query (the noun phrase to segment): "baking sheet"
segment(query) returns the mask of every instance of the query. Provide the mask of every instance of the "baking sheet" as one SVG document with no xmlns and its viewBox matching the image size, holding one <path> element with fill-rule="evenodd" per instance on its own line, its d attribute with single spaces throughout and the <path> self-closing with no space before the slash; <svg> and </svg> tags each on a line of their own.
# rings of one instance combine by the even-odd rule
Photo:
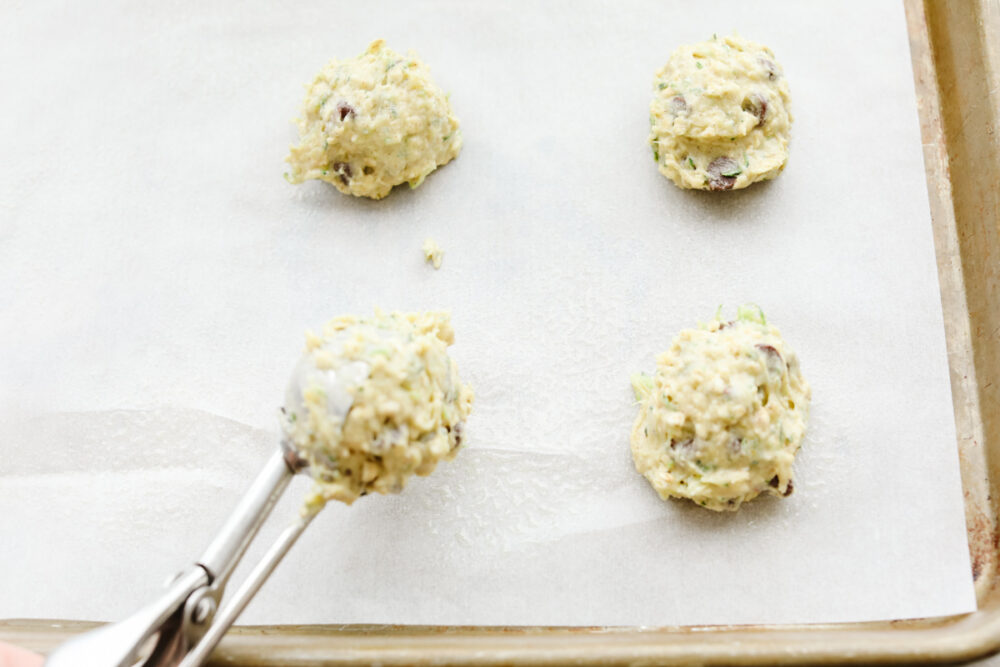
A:
<svg viewBox="0 0 1000 667">
<path fill-rule="evenodd" d="M 197 556 L 277 441 L 275 411 L 306 327 L 340 312 L 447 307 L 454 310 L 459 367 L 478 393 L 466 451 L 401 496 L 327 508 L 241 619 L 257 623 L 360 622 L 555 624 L 638 624 L 848 621 L 960 613 L 974 609 L 932 241 L 902 7 L 892 3 L 757 4 L 608 3 L 482 5 L 462 3 L 328 5 L 307 2 L 256 7 L 185 5 L 5 6 L 0 77 L 12 101 L 3 106 L 0 218 L 0 509 L 0 616 L 120 617 L 154 594 L 163 578 Z M 735 515 L 716 515 L 683 503 L 662 503 L 631 467 L 626 440 L 634 413 L 627 376 L 647 369 L 677 330 L 744 301 L 758 301 L 798 352 L 814 391 L 813 416 L 792 499 L 756 501 Z M 317 182 L 295 189 L 279 177 L 302 87 L 331 55 L 353 55 L 379 35 L 397 49 L 416 48 L 451 95 L 466 138 L 462 155 L 416 190 L 395 192 L 383 202 L 354 201 Z M 776 182 L 725 195 L 680 192 L 658 174 L 645 143 L 650 80 L 674 45 L 734 30 L 773 47 L 791 82 L 795 120 L 790 168 Z M 440 273 L 423 264 L 419 245 L 431 235 L 447 252 Z M 293 513 L 302 479 L 275 512 Z"/>
</svg>

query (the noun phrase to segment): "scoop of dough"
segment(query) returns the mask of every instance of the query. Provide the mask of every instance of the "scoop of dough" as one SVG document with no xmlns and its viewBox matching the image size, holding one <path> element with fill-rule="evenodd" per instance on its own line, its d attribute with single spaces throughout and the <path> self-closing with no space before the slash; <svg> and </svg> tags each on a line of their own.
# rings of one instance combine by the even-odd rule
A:
<svg viewBox="0 0 1000 667">
<path fill-rule="evenodd" d="M 307 348 L 290 384 L 284 412 L 284 431 L 298 452 L 308 460 L 315 485 L 307 506 L 320 506 L 329 499 L 350 503 L 369 492 L 398 493 L 411 475 L 429 475 L 440 460 L 453 458 L 462 443 L 464 421 L 470 413 L 474 392 L 460 381 L 457 368 L 446 351 L 455 338 L 447 313 L 385 314 L 377 311 L 374 318 L 339 317 L 326 323 L 321 336 L 307 334 Z M 336 375 L 336 382 L 326 380 Z"/>
<path fill-rule="evenodd" d="M 298 124 L 300 144 L 292 148 L 287 160 L 292 168 L 286 179 L 297 184 L 309 179 L 325 180 L 345 193 L 379 199 L 385 197 L 396 184 L 408 183 L 415 189 L 429 173 L 457 157 L 462 145 L 462 137 L 448 98 L 431 80 L 429 68 L 411 53 L 404 57 L 385 46 L 383 40 L 376 40 L 356 59 L 330 61 L 309 86 Z"/>
<path fill-rule="evenodd" d="M 798 360 L 775 327 L 768 324 L 757 306 L 743 306 L 736 321 L 724 322 L 717 318 L 700 328 L 680 331 L 669 350 L 658 357 L 656 375 L 633 377 L 633 386 L 642 405 L 630 438 L 634 463 L 662 498 L 688 498 L 712 511 L 734 510 L 763 492 L 787 497 L 793 490 L 792 465 L 805 433 L 811 392 L 800 371 Z"/>
<path fill-rule="evenodd" d="M 654 78 L 654 96 L 650 106 L 650 143 L 660 172 L 682 189 L 727 190 L 744 188 L 755 182 L 776 177 L 787 163 L 791 121 L 788 84 L 772 52 L 766 47 L 734 36 L 678 47 Z"/>
</svg>

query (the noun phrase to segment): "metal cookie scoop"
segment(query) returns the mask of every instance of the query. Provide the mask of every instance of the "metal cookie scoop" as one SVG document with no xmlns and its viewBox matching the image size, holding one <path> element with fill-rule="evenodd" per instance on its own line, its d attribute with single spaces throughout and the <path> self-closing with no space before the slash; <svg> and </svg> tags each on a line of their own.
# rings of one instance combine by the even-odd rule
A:
<svg viewBox="0 0 1000 667">
<path fill-rule="evenodd" d="M 131 667 L 137 665 L 156 667 L 171 665 L 194 667 L 204 663 L 223 636 L 311 521 L 315 512 L 297 516 L 272 545 L 229 600 L 220 608 L 225 587 L 231 574 L 293 476 L 307 467 L 307 462 L 285 438 L 280 448 L 270 459 L 204 553 L 195 563 L 174 577 L 161 597 L 124 620 L 81 635 L 56 649 L 44 663 L 49 667 Z M 306 382 L 321 383 L 328 397 L 327 408 L 330 415 L 345 420 L 354 400 L 348 388 L 365 380 L 372 368 L 364 361 L 351 362 L 335 370 L 317 370 L 306 355 L 296 368 L 289 387 L 286 410 L 302 411 L 302 391 Z"/>
</svg>

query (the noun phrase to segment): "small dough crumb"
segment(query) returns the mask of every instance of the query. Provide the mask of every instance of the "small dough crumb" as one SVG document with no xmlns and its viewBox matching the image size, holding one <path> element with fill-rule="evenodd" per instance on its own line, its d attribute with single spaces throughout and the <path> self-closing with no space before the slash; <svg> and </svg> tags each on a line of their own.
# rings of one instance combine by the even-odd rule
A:
<svg viewBox="0 0 1000 667">
<path fill-rule="evenodd" d="M 782 70 L 769 48 L 738 37 L 715 38 L 711 40 L 677 48 L 654 78 L 654 96 L 650 106 L 650 144 L 660 172 L 682 189 L 727 190 L 744 188 L 755 182 L 775 178 L 787 163 L 791 122 L 789 88 Z"/>
<path fill-rule="evenodd" d="M 378 310 L 373 318 L 341 316 L 325 324 L 321 336 L 307 333 L 307 349 L 294 374 L 283 411 L 283 430 L 293 446 L 308 462 L 315 485 L 305 507 L 316 510 L 332 499 L 349 504 L 372 491 L 384 494 L 400 492 L 411 475 L 430 475 L 440 460 L 452 460 L 463 442 L 464 423 L 471 411 L 473 391 L 461 381 L 447 350 L 454 340 L 449 314 L 439 312 L 386 314 Z"/>
<path fill-rule="evenodd" d="M 436 242 L 433 239 L 429 238 L 424 241 L 422 248 L 425 260 L 425 261 L 433 266 L 435 270 L 440 269 L 443 261 L 444 252 Z"/>
<path fill-rule="evenodd" d="M 796 356 L 757 306 L 741 306 L 738 319 L 726 322 L 717 318 L 702 327 L 679 332 L 668 351 L 658 356 L 655 376 L 636 375 L 631 382 L 641 407 L 630 438 L 634 464 L 663 499 L 670 497 L 686 498 L 714 511 L 734 510 L 763 492 L 787 497 L 793 490 L 792 464 L 802 442 L 807 425 L 811 391 L 803 377 Z"/>
<path fill-rule="evenodd" d="M 412 189 L 418 187 L 429 173 L 457 157 L 462 145 L 462 137 L 448 97 L 431 79 L 429 68 L 410 52 L 405 58 L 377 39 L 358 58 L 329 62 L 308 88 L 298 124 L 300 144 L 291 148 L 287 161 L 292 168 L 286 178 L 295 185 L 314 178 L 330 183 L 346 194 L 381 199 L 396 185 L 408 183 Z"/>
</svg>

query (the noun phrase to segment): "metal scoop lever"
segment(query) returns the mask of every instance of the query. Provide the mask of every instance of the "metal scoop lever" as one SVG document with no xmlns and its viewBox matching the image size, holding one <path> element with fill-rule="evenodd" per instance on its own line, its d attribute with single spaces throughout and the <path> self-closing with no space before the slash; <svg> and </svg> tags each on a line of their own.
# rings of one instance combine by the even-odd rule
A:
<svg viewBox="0 0 1000 667">
<path fill-rule="evenodd" d="M 263 584 L 312 520 L 316 513 L 309 513 L 298 516 L 289 526 L 285 528 L 234 594 L 219 611 L 203 636 L 191 649 L 181 662 L 179 667 L 196 667 L 203 664 Z"/>
<path fill-rule="evenodd" d="M 213 621 L 228 578 L 271 511 L 293 475 L 305 466 L 290 448 L 282 446 L 270 459 L 198 562 L 174 578 L 163 595 L 125 620 L 82 635 L 57 648 L 44 663 L 48 667 L 78 667 L 82 665 L 128 667 L 138 664 L 150 667 L 182 664 L 189 665 L 201 664 L 221 637 L 308 523 L 308 518 L 297 520 L 280 538 L 250 575 L 257 578 L 250 591 L 245 583 L 233 601 L 227 604 L 218 622 L 226 618 L 229 622 L 216 627 Z M 193 651 L 199 648 L 210 626 L 216 629 L 214 643 L 197 652 L 197 662 L 191 660 Z"/>
<path fill-rule="evenodd" d="M 315 513 L 305 513 L 296 517 L 268 550 L 226 605 L 219 609 L 224 590 L 230 576 L 293 476 L 305 468 L 307 463 L 286 439 L 279 451 L 272 456 L 209 546 L 197 562 L 174 578 L 163 595 L 125 620 L 82 635 L 57 648 L 44 663 L 48 667 L 138 667 L 196 666 L 202 664 L 310 522 Z M 345 420 L 354 400 L 348 387 L 366 378 L 372 369 L 366 362 L 354 361 L 335 370 L 321 370 L 310 364 L 307 354 L 293 375 L 286 408 L 303 416 L 302 390 L 307 383 L 321 386 L 326 396 L 328 414 Z"/>
</svg>

